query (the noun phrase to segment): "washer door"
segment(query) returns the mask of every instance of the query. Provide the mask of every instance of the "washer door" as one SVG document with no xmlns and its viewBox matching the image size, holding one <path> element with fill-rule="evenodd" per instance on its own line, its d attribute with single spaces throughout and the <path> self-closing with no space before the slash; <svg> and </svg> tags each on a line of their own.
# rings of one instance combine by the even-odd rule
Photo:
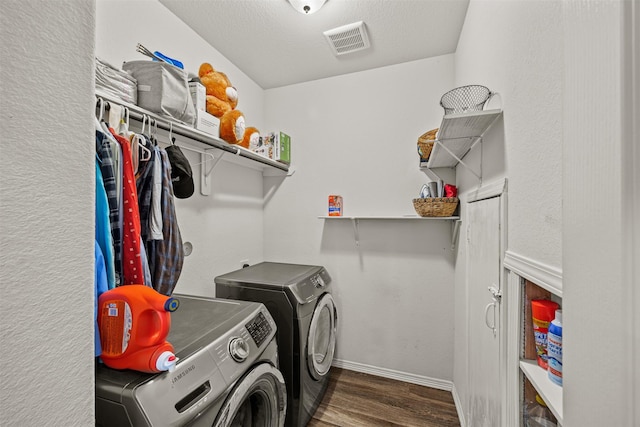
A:
<svg viewBox="0 0 640 427">
<path fill-rule="evenodd" d="M 261 363 L 249 371 L 237 384 L 224 403 L 214 424 L 215 427 L 247 426 L 282 427 L 285 421 L 287 399 L 285 381 L 280 371 L 268 363 Z"/>
<path fill-rule="evenodd" d="M 335 304 L 331 294 L 326 293 L 320 299 L 317 304 L 312 317 L 308 335 L 307 346 L 307 354 L 308 368 L 310 373 L 314 379 L 319 380 L 328 373 L 332 363 L 334 355 L 336 340 L 336 332 L 337 314 Z"/>
</svg>

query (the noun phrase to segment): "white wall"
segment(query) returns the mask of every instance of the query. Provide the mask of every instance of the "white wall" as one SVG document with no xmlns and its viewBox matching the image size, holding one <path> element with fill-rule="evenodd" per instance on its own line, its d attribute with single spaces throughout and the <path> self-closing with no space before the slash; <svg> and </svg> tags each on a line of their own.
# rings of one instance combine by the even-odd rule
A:
<svg viewBox="0 0 640 427">
<path fill-rule="evenodd" d="M 239 261 L 248 258 L 251 264 L 265 259 L 326 265 L 335 280 L 338 302 L 341 306 L 341 334 L 338 357 L 345 360 L 431 378 L 451 380 L 452 287 L 453 262 L 450 247 L 450 223 L 361 223 L 362 247 L 356 249 L 350 224 L 325 224 L 316 216 L 326 214 L 328 194 L 339 193 L 345 197 L 345 212 L 379 215 L 415 214 L 411 201 L 427 178 L 417 167 L 416 137 L 439 124 L 439 96 L 452 85 L 453 59 L 449 56 L 285 88 L 268 93 L 267 116 L 254 123 L 246 112 L 249 124 L 255 123 L 264 130 L 285 129 L 293 138 L 294 176 L 284 179 L 266 178 L 264 198 L 261 173 L 221 161 L 214 171 L 212 196 L 177 200 L 177 213 L 184 240 L 193 242 L 194 252 L 186 261 L 176 292 L 210 296 L 214 276 L 240 267 Z M 194 70 L 206 60 L 227 73 L 241 94 L 238 108 L 264 106 L 263 91 L 242 79 L 244 75 L 156 1 L 124 2 L 100 0 L 97 5 L 96 55 L 116 65 L 141 56 L 135 52 L 135 41 L 180 58 L 187 69 Z M 390 300 L 404 309 L 386 318 L 378 316 L 370 328 L 381 329 L 385 340 L 375 343 L 362 333 L 361 314 L 373 311 Z M 429 363 L 415 356 L 427 350 Z M 443 322 L 450 324 L 445 328 L 425 327 Z M 198 156 L 186 152 L 193 166 Z M 357 297 L 364 292 L 371 295 L 364 301 Z M 341 282 L 354 284 L 347 288 L 338 286 Z M 186 43 L 196 49 L 183 50 Z M 339 170 L 349 174 L 345 181 Z M 398 358 L 396 348 L 405 355 Z"/>
<path fill-rule="evenodd" d="M 560 3 L 552 1 L 524 1 L 510 2 L 490 0 L 471 0 L 455 56 L 456 64 L 455 85 L 480 84 L 499 94 L 490 101 L 490 108 L 503 108 L 503 115 L 484 136 L 483 143 L 466 157 L 465 161 L 477 171 L 482 170 L 482 183 L 462 166 L 457 166 L 457 181 L 461 191 L 462 217 L 466 225 L 464 205 L 469 196 L 480 186 L 507 176 L 508 182 L 507 250 L 537 263 L 561 268 L 561 199 L 562 107 L 561 88 L 562 76 L 562 38 Z M 464 255 L 466 248 L 466 239 L 460 239 L 456 268 L 455 317 L 456 328 L 454 382 L 464 413 L 468 412 L 469 397 L 467 393 L 468 364 L 467 347 L 468 304 L 475 303 L 468 300 Z M 507 313 L 503 303 L 503 317 Z"/>
<path fill-rule="evenodd" d="M 4 2 L 0 15 L 0 47 L 3 66 L 0 70 L 0 113 L 1 121 L 0 165 L 3 175 L 0 187 L 0 281 L 2 288 L 0 319 L 0 362 L 2 366 L 2 385 L 0 393 L 0 425 L 94 425 L 93 266 L 94 241 L 93 212 L 95 182 L 93 112 L 93 77 L 94 3 L 85 1 L 47 2 L 33 0 Z"/>
<path fill-rule="evenodd" d="M 491 108 L 503 108 L 503 115 L 485 136 L 482 145 L 466 156 L 465 161 L 476 170 L 482 170 L 482 183 L 462 166 L 457 166 L 457 180 L 461 190 L 462 206 L 477 187 L 504 177 L 508 178 L 507 250 L 535 262 L 561 269 L 561 229 L 562 79 L 562 35 L 560 3 L 556 1 L 524 1 L 510 2 L 491 0 L 471 0 L 455 56 L 456 64 L 455 85 L 480 84 L 499 94 L 490 101 Z M 456 272 L 456 327 L 454 384 L 466 412 L 469 397 L 466 392 L 468 371 L 467 348 L 467 304 L 474 304 L 467 297 L 464 257 L 466 241 L 460 239 Z"/>
<path fill-rule="evenodd" d="M 360 224 L 361 247 L 356 249 L 350 223 L 325 223 L 316 217 L 327 213 L 327 195 L 334 193 L 344 195 L 346 214 L 387 215 L 415 214 L 411 201 L 427 178 L 417 167 L 416 140 L 420 134 L 440 124 L 439 96 L 453 84 L 453 56 L 443 57 L 284 88 L 265 93 L 156 0 L 130 2 L 99 0 L 97 4 L 96 55 L 118 67 L 125 60 L 145 58 L 135 52 L 136 41 L 184 61 L 186 70 L 195 71 L 204 60 L 227 73 L 241 95 L 238 108 L 245 111 L 248 124 L 255 124 L 264 131 L 282 129 L 293 137 L 293 177 L 264 179 L 259 172 L 222 161 L 214 169 L 210 197 L 197 195 L 199 176 L 194 197 L 175 203 L 183 240 L 192 242 L 195 251 L 187 258 L 175 292 L 212 296 L 214 276 L 239 268 L 243 258 L 254 264 L 265 259 L 326 265 L 335 280 L 337 299 L 341 309 L 341 326 L 338 357 L 348 361 L 416 375 L 418 379 L 451 380 L 453 259 L 450 249 L 451 223 L 403 222 L 367 222 Z M 391 301 L 395 308 L 386 316 L 379 316 L 379 307 Z M 365 313 L 375 313 L 375 320 L 367 326 L 361 322 Z M 197 154 L 186 152 L 193 167 L 199 160 Z M 374 329 L 384 338 L 379 342 L 370 339 Z"/>
<path fill-rule="evenodd" d="M 275 89 L 266 91 L 267 123 L 291 135 L 294 174 L 290 178 L 265 178 L 265 193 L 269 195 L 265 207 L 265 257 L 270 260 L 324 265 L 334 279 L 333 288 L 340 314 L 337 358 L 354 368 L 363 370 L 369 366 L 415 376 L 417 380 L 452 380 L 453 254 L 451 250 L 451 223 L 445 221 L 359 220 L 360 247 L 356 246 L 352 224 L 348 221 L 322 220 L 318 216 L 327 215 L 328 194 L 341 194 L 344 198 L 345 216 L 415 215 L 411 200 L 429 178 L 418 167 L 416 144 L 419 135 L 439 125 L 442 112 L 438 99 L 453 83 L 453 55 L 441 57 Z"/>
<path fill-rule="evenodd" d="M 633 203 L 640 195 L 629 193 L 633 188 L 633 145 L 637 151 L 638 138 L 630 133 L 632 122 L 638 123 L 637 109 L 634 116 L 628 116 L 630 104 L 623 104 L 631 95 L 631 81 L 637 85 L 639 76 L 624 75 L 622 71 L 630 51 L 622 51 L 630 36 L 629 29 L 622 25 L 623 17 L 629 17 L 630 3 L 618 0 L 591 1 L 564 1 L 562 10 L 565 28 L 565 91 L 563 168 L 564 214 L 563 228 L 564 254 L 563 360 L 565 425 L 596 426 L 609 425 L 638 426 L 638 389 L 633 388 L 634 362 L 637 369 L 637 355 L 634 351 L 633 313 L 639 309 L 633 305 L 633 297 L 638 288 L 639 278 L 632 273 L 639 261 L 637 252 L 632 258 L 631 235 L 640 222 L 640 217 L 631 218 Z M 601 321 L 594 321 L 600 312 L 603 316 Z"/>
<path fill-rule="evenodd" d="M 494 100 L 502 103 L 503 117 L 485 137 L 483 163 L 485 183 L 504 173 L 509 179 L 509 193 L 508 250 L 521 256 L 560 269 L 562 264 L 561 231 L 562 214 L 561 209 L 562 110 L 563 32 L 561 18 L 561 1 L 529 1 L 471 0 L 456 53 L 456 85 L 483 84 L 500 95 Z M 458 179 L 466 190 L 478 182 L 458 166 Z M 472 165 L 480 164 L 471 157 Z M 479 149 L 472 153 L 478 158 Z"/>
<path fill-rule="evenodd" d="M 484 150 L 504 137 L 504 153 L 495 161 L 484 151 L 484 167 L 490 168 L 492 176 L 506 175 L 509 181 L 508 224 L 508 251 L 558 274 L 563 291 L 565 345 L 564 426 L 633 425 L 633 389 L 631 384 L 632 350 L 629 340 L 633 335 L 631 302 L 633 290 L 630 255 L 625 249 L 624 231 L 619 225 L 631 222 L 624 210 L 624 193 L 633 174 L 624 175 L 621 159 L 631 153 L 631 138 L 622 133 L 621 105 L 625 89 L 621 70 L 623 41 L 629 37 L 620 24 L 631 3 L 623 0 L 586 1 L 578 0 L 519 1 L 471 0 L 456 56 L 456 85 L 475 83 L 484 84 L 501 94 L 504 116 L 502 131 L 494 128 L 485 140 Z M 454 381 L 464 403 L 467 369 L 464 356 L 466 337 L 456 334 Z M 460 261 L 456 267 L 456 327 L 465 325 L 466 291 Z M 473 179 L 459 166 L 457 180 L 466 189 L 473 185 Z M 594 321 L 594 313 L 605 313 L 606 322 Z M 598 203 L 596 193 L 606 199 L 606 203 Z M 470 161 L 480 161 L 475 152 Z"/>
<path fill-rule="evenodd" d="M 193 253 L 185 259 L 183 270 L 175 290 L 179 293 L 214 296 L 214 277 L 241 267 L 240 261 L 246 259 L 253 263 L 263 259 L 262 176 L 260 171 L 223 161 L 217 164 L 210 179 L 212 184 L 210 196 L 200 195 L 200 155 L 184 149 L 194 172 L 196 189 L 194 195 L 187 199 L 176 199 L 176 212 L 183 241 L 193 244 Z M 153 51 L 157 50 L 182 61 L 187 71 L 197 75 L 200 64 L 207 61 L 215 68 L 226 73 L 239 92 L 239 101 L 237 109 L 244 113 L 248 124 L 262 128 L 264 120 L 264 91 L 157 0 L 124 1 L 120 0 L 98 0 L 96 10 L 96 56 L 118 67 L 127 60 L 146 60 L 145 56 L 136 52 L 136 46 L 138 42 Z M 177 144 L 201 150 L 206 147 L 178 137 Z M 160 143 L 168 143 L 167 133 L 160 132 Z M 211 160 L 205 166 L 209 171 Z"/>
<path fill-rule="evenodd" d="M 152 51 L 159 51 L 170 57 L 179 59 L 189 73 L 196 75 L 201 64 L 208 61 L 215 69 L 225 72 L 238 91 L 239 99 L 237 109 L 244 113 L 248 125 L 260 128 L 263 124 L 263 92 L 261 88 L 226 58 L 206 42 L 202 38 L 157 0 L 97 0 L 96 9 L 96 56 L 119 68 L 124 61 L 150 59 L 136 51 L 136 45 L 140 43 Z"/>
</svg>

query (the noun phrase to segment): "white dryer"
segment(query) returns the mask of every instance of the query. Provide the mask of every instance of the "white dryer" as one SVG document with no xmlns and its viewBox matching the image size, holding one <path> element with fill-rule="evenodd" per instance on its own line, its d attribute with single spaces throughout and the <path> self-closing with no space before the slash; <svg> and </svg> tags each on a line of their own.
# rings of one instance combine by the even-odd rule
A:
<svg viewBox="0 0 640 427">
<path fill-rule="evenodd" d="M 286 409 L 286 390 L 283 376 L 278 369 L 278 359 L 276 339 L 276 324 L 264 305 L 256 303 L 174 295 L 180 302 L 179 309 L 171 314 L 171 328 L 167 340 L 174 346 L 178 361 L 174 371 L 155 374 L 147 374 L 129 370 L 113 370 L 99 363 L 96 369 L 96 425 L 104 427 L 147 426 L 207 426 L 226 427 L 231 425 L 277 427 L 284 425 Z"/>
<path fill-rule="evenodd" d="M 299 427 L 305 426 L 312 417 L 321 401 L 328 385 L 330 371 L 336 346 L 337 310 L 331 292 L 331 278 L 323 266 L 263 262 L 215 278 L 216 290 L 216 297 L 259 302 L 265 305 L 275 320 L 278 328 L 277 336 L 280 365 L 287 387 L 287 408 L 286 426 Z"/>
</svg>

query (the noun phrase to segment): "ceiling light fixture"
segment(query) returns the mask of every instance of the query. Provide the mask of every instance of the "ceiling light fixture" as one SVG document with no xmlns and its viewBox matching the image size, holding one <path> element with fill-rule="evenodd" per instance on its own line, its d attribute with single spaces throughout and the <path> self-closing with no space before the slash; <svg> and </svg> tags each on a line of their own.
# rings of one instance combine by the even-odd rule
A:
<svg viewBox="0 0 640 427">
<path fill-rule="evenodd" d="M 324 4 L 328 0 L 288 0 L 292 7 L 297 11 L 303 14 L 311 14 L 317 12 Z"/>
</svg>

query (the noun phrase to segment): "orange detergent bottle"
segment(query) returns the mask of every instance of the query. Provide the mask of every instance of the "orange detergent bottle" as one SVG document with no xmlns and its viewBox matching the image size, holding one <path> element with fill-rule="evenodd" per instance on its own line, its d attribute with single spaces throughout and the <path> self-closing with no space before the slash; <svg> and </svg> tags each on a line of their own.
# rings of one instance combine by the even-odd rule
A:
<svg viewBox="0 0 640 427">
<path fill-rule="evenodd" d="M 173 346 L 165 340 L 170 330 L 171 320 L 170 313 L 178 309 L 179 303 L 177 299 L 163 295 L 151 288 L 143 285 L 123 285 L 107 291 L 100 295 L 98 302 L 98 324 L 102 349 L 101 359 L 109 367 L 116 369 L 129 369 L 150 373 L 174 370 L 177 361 Z"/>
</svg>

